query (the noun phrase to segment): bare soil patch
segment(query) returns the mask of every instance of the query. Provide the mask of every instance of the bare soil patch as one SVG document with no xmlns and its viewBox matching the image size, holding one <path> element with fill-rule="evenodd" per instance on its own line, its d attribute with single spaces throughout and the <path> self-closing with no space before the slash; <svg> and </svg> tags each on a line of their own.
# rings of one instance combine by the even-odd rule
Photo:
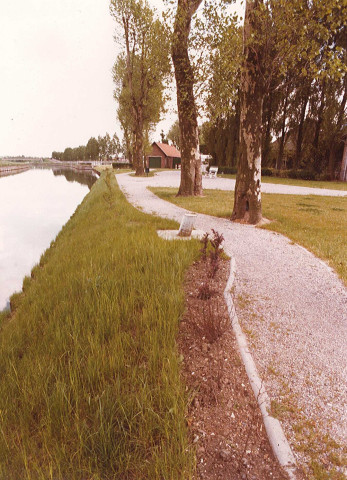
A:
<svg viewBox="0 0 347 480">
<path fill-rule="evenodd" d="M 271 479 L 284 480 L 288 478 L 275 458 L 268 440 L 260 411 L 258 407 L 237 348 L 223 295 L 229 272 L 229 261 L 220 259 L 215 277 L 210 279 L 210 259 L 197 261 L 190 269 L 185 280 L 186 312 L 182 320 L 178 337 L 178 346 L 183 359 L 182 366 L 182 375 L 190 395 L 190 400 L 187 417 L 192 442 L 196 447 L 196 457 L 197 465 L 195 479 L 214 480 L 261 480 Z"/>
</svg>

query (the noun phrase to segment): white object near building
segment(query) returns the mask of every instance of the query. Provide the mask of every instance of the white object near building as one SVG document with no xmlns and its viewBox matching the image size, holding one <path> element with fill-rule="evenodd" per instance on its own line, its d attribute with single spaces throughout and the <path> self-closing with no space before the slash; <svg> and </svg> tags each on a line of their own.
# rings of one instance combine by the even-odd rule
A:
<svg viewBox="0 0 347 480">
<path fill-rule="evenodd" d="M 211 178 L 215 178 L 217 177 L 218 167 L 212 166 L 209 169 L 209 177 Z"/>
</svg>

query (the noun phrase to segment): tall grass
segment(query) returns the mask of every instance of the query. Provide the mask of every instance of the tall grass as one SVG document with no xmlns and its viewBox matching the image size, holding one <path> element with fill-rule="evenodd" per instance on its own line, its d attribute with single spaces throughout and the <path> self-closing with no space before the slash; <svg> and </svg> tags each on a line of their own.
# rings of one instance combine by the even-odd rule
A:
<svg viewBox="0 0 347 480">
<path fill-rule="evenodd" d="M 105 172 L 33 270 L 31 280 L 24 281 L 24 293 L 17 298 L 17 307 L 11 318 L 3 321 L 0 334 L 0 478 L 5 480 L 30 479 L 98 480 L 105 479 L 189 479 L 194 466 L 194 457 L 188 442 L 184 415 L 186 407 L 184 389 L 179 378 L 179 361 L 176 350 L 175 338 L 183 305 L 181 284 L 185 270 L 197 255 L 198 244 L 189 242 L 166 242 L 157 237 L 156 229 L 173 228 L 177 224 L 139 213 L 126 202 L 110 173 Z"/>
<path fill-rule="evenodd" d="M 270 194 L 262 194 L 263 215 L 273 221 L 262 228 L 276 231 L 285 235 L 295 242 L 305 247 L 321 258 L 329 262 L 347 285 L 347 198 L 341 197 L 331 197 Z M 204 213 L 214 216 L 225 218 L 230 218 L 232 212 L 234 196 L 232 192 L 216 190 L 204 190 L 204 197 L 176 197 L 177 189 L 171 188 L 152 188 L 151 190 L 161 198 L 198 213 Z"/>
</svg>

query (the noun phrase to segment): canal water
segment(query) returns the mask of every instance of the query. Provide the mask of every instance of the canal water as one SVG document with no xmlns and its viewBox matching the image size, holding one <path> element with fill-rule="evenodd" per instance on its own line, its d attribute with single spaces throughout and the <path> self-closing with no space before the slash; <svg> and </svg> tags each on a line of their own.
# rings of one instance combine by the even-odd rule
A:
<svg viewBox="0 0 347 480">
<path fill-rule="evenodd" d="M 90 189 L 96 180 L 95 174 L 53 167 L 54 168 L 35 168 L 15 175 L 0 177 L 0 310 L 9 307 L 9 297 L 16 291 L 21 291 L 24 276 L 29 275 L 33 266 L 38 263 L 41 255 L 49 246 L 63 226 L 69 219 Z"/>
</svg>

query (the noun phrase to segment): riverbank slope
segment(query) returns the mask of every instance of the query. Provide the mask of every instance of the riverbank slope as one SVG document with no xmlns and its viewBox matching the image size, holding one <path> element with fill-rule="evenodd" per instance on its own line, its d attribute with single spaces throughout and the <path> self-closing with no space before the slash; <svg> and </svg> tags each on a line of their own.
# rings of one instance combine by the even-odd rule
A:
<svg viewBox="0 0 347 480">
<path fill-rule="evenodd" d="M 181 287 L 185 270 L 197 256 L 198 246 L 196 242 L 166 242 L 157 236 L 156 229 L 178 228 L 175 222 L 148 216 L 136 210 L 127 203 L 110 174 L 105 173 L 95 185 L 28 277 L 23 281 L 23 292 L 10 298 L 14 311 L 11 317 L 2 320 L 0 335 L 0 406 L 1 424 L 0 447 L 0 479 L 37 479 L 164 478 L 177 479 L 190 478 L 194 465 L 194 455 L 189 446 L 185 420 L 186 398 L 179 377 L 179 362 L 175 342 L 179 318 L 183 310 L 183 293 Z"/>
</svg>

